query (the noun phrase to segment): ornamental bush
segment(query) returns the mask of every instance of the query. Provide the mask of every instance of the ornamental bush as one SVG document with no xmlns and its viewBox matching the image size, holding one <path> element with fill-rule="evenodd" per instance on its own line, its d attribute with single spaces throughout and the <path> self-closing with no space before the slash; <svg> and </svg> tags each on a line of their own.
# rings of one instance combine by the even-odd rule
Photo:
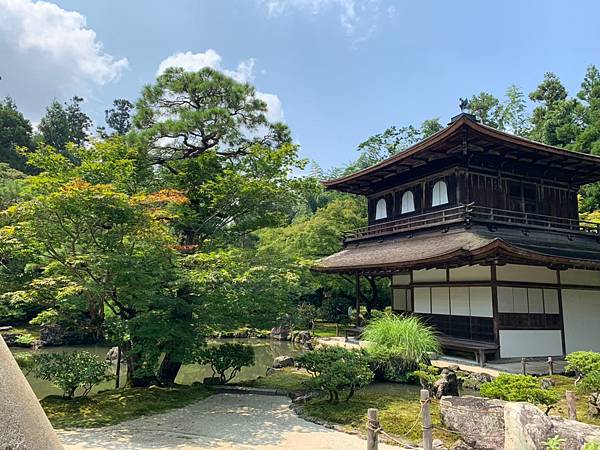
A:
<svg viewBox="0 0 600 450">
<path fill-rule="evenodd" d="M 422 320 L 415 316 L 405 317 L 388 313 L 368 324 L 361 336 L 371 344 L 368 349 L 373 361 L 376 372 L 383 378 L 390 381 L 404 382 L 408 380 L 410 372 L 419 368 L 421 364 L 429 364 L 428 352 L 440 352 L 440 344 L 435 332 L 432 328 L 424 324 Z"/>
<path fill-rule="evenodd" d="M 568 372 L 574 372 L 577 377 L 577 381 L 589 373 L 596 371 L 600 371 L 600 353 L 589 351 L 578 351 L 568 354 L 565 359 L 568 363 L 564 369 Z"/>
<path fill-rule="evenodd" d="M 537 404 L 545 405 L 548 412 L 559 399 L 558 394 L 553 391 L 541 388 L 539 381 L 534 376 L 524 375 L 502 374 L 492 381 L 481 384 L 480 394 L 484 397 L 499 399 L 509 401 L 524 401 Z"/>
<path fill-rule="evenodd" d="M 369 366 L 368 356 L 362 351 L 351 351 L 341 347 L 332 346 L 322 348 L 303 354 L 296 359 L 297 365 L 307 370 L 313 377 L 312 386 L 329 394 L 329 401 L 337 403 L 341 392 L 347 389 L 346 401 L 350 400 L 357 390 L 369 384 L 373 379 L 374 375 Z"/>
<path fill-rule="evenodd" d="M 235 343 L 227 343 L 217 346 L 209 346 L 198 350 L 195 359 L 196 363 L 209 365 L 213 373 L 213 378 L 217 378 L 219 384 L 225 384 L 233 379 L 241 369 L 242 367 L 255 365 L 255 354 L 252 346 Z"/>
<path fill-rule="evenodd" d="M 32 371 L 36 377 L 49 381 L 54 385 L 63 391 L 63 397 L 70 399 L 74 396 L 77 388 L 82 387 L 84 390 L 81 396 L 86 396 L 94 386 L 110 378 L 107 374 L 109 364 L 103 361 L 98 360 L 94 355 L 86 351 L 78 351 L 70 353 L 41 353 L 33 356 Z"/>
</svg>

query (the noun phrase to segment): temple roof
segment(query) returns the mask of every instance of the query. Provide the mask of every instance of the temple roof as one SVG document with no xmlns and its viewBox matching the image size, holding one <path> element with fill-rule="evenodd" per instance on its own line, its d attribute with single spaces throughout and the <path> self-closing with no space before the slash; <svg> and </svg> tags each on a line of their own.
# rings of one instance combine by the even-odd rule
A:
<svg viewBox="0 0 600 450">
<path fill-rule="evenodd" d="M 545 168 L 555 172 L 552 176 L 563 175 L 571 184 L 578 185 L 600 180 L 600 157 L 571 151 L 537 142 L 495 129 L 477 122 L 469 114 L 459 114 L 447 127 L 407 149 L 375 165 L 338 179 L 324 181 L 323 183 L 327 188 L 357 194 L 369 194 L 373 186 L 391 177 L 409 176 L 411 171 L 432 162 L 459 155 L 467 149 L 471 153 L 479 153 L 487 156 L 506 159 Z"/>
<path fill-rule="evenodd" d="M 397 272 L 404 269 L 412 269 L 459 266 L 469 264 L 495 262 L 540 265 L 556 267 L 570 267 L 594 269 L 600 269 L 600 243 L 595 237 L 540 231 L 505 228 L 493 231 L 485 226 L 474 226 L 468 229 L 459 226 L 446 232 L 432 231 L 390 239 L 350 244 L 341 251 L 318 261 L 313 270 L 322 272 L 342 273 L 380 274 Z"/>
</svg>

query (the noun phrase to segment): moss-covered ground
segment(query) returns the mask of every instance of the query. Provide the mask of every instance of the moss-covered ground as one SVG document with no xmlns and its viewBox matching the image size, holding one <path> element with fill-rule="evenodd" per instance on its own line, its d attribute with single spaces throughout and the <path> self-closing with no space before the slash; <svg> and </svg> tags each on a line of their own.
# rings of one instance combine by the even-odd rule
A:
<svg viewBox="0 0 600 450">
<path fill-rule="evenodd" d="M 176 386 L 165 388 L 160 387 L 140 388 L 127 388 L 105 391 L 86 397 L 79 397 L 69 400 L 64 399 L 59 396 L 50 396 L 43 399 L 41 403 L 50 421 L 55 428 L 63 429 L 78 428 L 91 428 L 112 425 L 142 416 L 156 414 L 169 410 L 182 407 L 207 397 L 212 394 L 211 390 L 203 386 Z"/>
</svg>

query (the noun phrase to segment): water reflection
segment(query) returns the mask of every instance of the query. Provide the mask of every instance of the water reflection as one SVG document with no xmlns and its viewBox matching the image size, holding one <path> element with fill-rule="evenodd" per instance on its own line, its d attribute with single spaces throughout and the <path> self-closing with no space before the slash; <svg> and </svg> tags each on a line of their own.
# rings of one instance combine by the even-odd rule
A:
<svg viewBox="0 0 600 450">
<path fill-rule="evenodd" d="M 245 367 L 236 375 L 235 380 L 240 381 L 251 379 L 265 375 L 266 369 L 270 367 L 275 357 L 287 355 L 292 356 L 302 353 L 302 346 L 284 341 L 275 341 L 259 339 L 223 339 L 212 341 L 208 344 L 213 345 L 220 343 L 237 342 L 252 345 L 255 350 L 255 366 Z M 204 378 L 212 375 L 211 367 L 194 364 L 182 366 L 176 379 L 177 384 L 191 384 L 196 381 L 201 382 Z M 36 351 L 51 353 L 71 352 L 78 350 L 86 350 L 103 360 L 110 348 L 106 346 L 77 346 L 45 347 Z M 29 374 L 27 378 L 35 393 L 39 399 L 43 398 L 48 395 L 61 394 L 60 390 L 47 381 L 39 379 Z M 114 388 L 115 382 L 114 378 L 94 387 L 92 393 L 102 390 Z M 121 365 L 121 386 L 125 381 L 126 366 Z M 32 351 L 13 348 L 12 352 L 25 351 Z M 82 392 L 78 391 L 77 396 Z"/>
</svg>

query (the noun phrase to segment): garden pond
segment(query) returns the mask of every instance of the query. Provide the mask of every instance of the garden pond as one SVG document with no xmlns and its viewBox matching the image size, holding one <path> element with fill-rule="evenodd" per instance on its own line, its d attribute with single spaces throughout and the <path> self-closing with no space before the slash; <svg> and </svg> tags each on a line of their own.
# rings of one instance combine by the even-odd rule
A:
<svg viewBox="0 0 600 450">
<path fill-rule="evenodd" d="M 235 342 L 252 345 L 255 351 L 255 364 L 250 367 L 244 367 L 233 381 L 243 381 L 257 378 L 266 374 L 266 370 L 271 366 L 275 357 L 286 355 L 293 356 L 302 353 L 302 346 L 291 342 L 259 339 L 218 339 L 210 342 L 214 344 Z M 212 372 L 209 366 L 203 366 L 196 364 L 182 366 L 176 379 L 177 384 L 190 385 L 195 382 L 202 382 L 204 378 L 212 376 Z M 85 350 L 95 355 L 103 361 L 111 347 L 99 345 L 96 346 L 77 346 L 43 347 L 35 351 L 52 353 L 71 352 L 78 350 Z M 37 397 L 41 399 L 49 395 L 60 395 L 61 391 L 49 382 L 35 377 L 29 373 L 27 378 Z M 91 393 L 114 388 L 115 382 L 114 378 L 94 387 Z M 125 381 L 126 365 L 121 364 L 121 386 Z M 12 352 L 34 351 L 18 348 L 11 348 Z M 114 372 L 116 364 L 112 364 Z M 80 390 L 76 393 L 80 395 Z"/>
</svg>

